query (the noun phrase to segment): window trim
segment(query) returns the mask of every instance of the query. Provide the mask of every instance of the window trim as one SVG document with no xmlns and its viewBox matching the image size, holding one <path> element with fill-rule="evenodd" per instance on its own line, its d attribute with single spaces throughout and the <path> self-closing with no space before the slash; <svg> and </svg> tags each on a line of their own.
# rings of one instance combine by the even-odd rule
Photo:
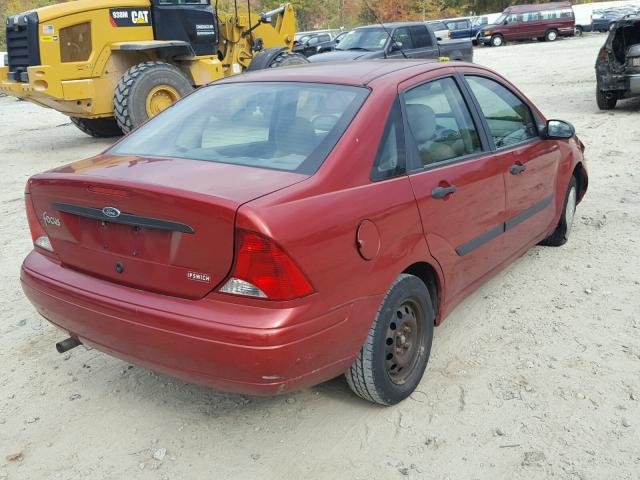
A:
<svg viewBox="0 0 640 480">
<path fill-rule="evenodd" d="M 406 129 L 403 111 L 402 100 L 398 94 L 391 105 L 391 107 L 387 115 L 385 125 L 377 147 L 373 162 L 370 171 L 369 178 L 372 183 L 376 183 L 401 177 L 408 175 L 408 155 L 406 137 Z M 399 106 L 400 120 L 399 124 L 400 132 L 397 132 L 396 141 L 399 145 L 398 158 L 398 165 L 397 172 L 389 176 L 377 178 L 374 175 L 376 165 L 379 159 L 386 133 L 393 120 L 396 106 Z"/>
<path fill-rule="evenodd" d="M 430 78 L 420 83 L 413 85 L 399 93 L 402 112 L 405 141 L 406 161 L 406 170 L 407 174 L 417 173 L 434 169 L 453 164 L 467 161 L 479 157 L 484 156 L 491 152 L 492 145 L 485 129 L 485 126 L 478 114 L 475 103 L 471 103 L 467 92 L 461 86 L 457 73 L 447 73 L 439 76 Z M 480 151 L 449 159 L 433 163 L 425 166 L 419 158 L 418 149 L 408 124 L 408 115 L 406 111 L 406 105 L 405 94 L 409 91 L 431 82 L 442 80 L 448 78 L 452 79 L 456 85 L 470 114 L 480 141 Z"/>
<path fill-rule="evenodd" d="M 480 72 L 457 72 L 463 82 L 464 86 L 473 102 L 483 126 L 492 152 L 502 152 L 521 147 L 534 142 L 542 140 L 541 133 L 542 124 L 541 120 L 529 103 L 520 95 L 508 86 L 491 76 Z M 487 121 L 479 103 L 466 79 L 467 76 L 473 76 L 482 77 L 497 83 L 510 92 L 528 108 L 534 121 L 537 133 L 537 135 L 517 143 L 512 144 L 501 147 L 496 147 Z"/>
</svg>

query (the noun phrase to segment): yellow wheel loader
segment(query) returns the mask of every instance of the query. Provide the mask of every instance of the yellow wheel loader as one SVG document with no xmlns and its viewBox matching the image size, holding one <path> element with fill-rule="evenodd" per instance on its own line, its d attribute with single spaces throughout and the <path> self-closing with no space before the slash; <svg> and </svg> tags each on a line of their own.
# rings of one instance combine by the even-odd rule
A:
<svg viewBox="0 0 640 480">
<path fill-rule="evenodd" d="M 243 71 L 287 65 L 307 63 L 306 58 L 292 52 L 296 23 L 293 7 L 287 3 L 269 12 L 257 14 L 238 6 L 237 0 L 232 13 L 221 14 L 211 5 L 210 0 L 78 0 L 33 10 L 6 19 L 7 46 L 7 65 L 0 68 L 0 93 L 21 97 L 34 103 L 57 110 L 69 116 L 74 124 L 87 134 L 98 137 L 118 136 L 129 131 L 166 108 L 197 87 Z"/>
</svg>

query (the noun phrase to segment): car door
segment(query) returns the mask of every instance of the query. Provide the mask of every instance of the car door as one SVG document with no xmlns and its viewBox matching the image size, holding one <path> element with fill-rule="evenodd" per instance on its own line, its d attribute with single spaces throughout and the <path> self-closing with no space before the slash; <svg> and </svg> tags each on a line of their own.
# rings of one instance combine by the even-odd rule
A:
<svg viewBox="0 0 640 480">
<path fill-rule="evenodd" d="M 542 122 L 536 118 L 531 108 L 521 95 L 496 77 L 491 77 L 485 71 L 481 74 L 468 70 L 463 75 L 485 123 L 496 158 L 505 165 L 504 178 L 506 193 L 506 209 L 505 232 L 509 241 L 506 248 L 513 252 L 537 241 L 549 228 L 555 217 L 555 198 L 557 174 L 561 158 L 560 148 L 556 141 L 542 139 L 539 133 Z"/>
<path fill-rule="evenodd" d="M 431 35 L 426 25 L 417 25 L 409 27 L 410 34 L 412 39 L 413 49 L 410 53 L 412 58 L 422 58 L 429 59 L 438 57 L 438 47 L 434 43 Z"/>
<path fill-rule="evenodd" d="M 431 253 L 443 269 L 448 292 L 452 300 L 463 294 L 504 259 L 501 241 L 505 217 L 505 193 L 503 172 L 508 168 L 510 159 L 500 158 L 496 161 L 491 155 L 489 143 L 476 112 L 460 88 L 461 80 L 454 75 L 454 68 L 441 69 L 439 78 L 430 78 L 434 74 L 426 74 L 407 81 L 400 85 L 407 135 L 407 157 L 411 168 L 410 179 L 418 205 L 424 232 Z"/>
</svg>

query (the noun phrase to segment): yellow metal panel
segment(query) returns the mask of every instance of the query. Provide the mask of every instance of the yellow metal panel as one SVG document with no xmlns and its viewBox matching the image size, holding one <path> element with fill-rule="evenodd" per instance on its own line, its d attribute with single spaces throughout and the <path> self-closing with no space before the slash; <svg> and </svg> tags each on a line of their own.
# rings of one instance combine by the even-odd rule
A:
<svg viewBox="0 0 640 480">
<path fill-rule="evenodd" d="M 43 65 L 56 65 L 59 76 L 62 80 L 73 80 L 101 76 L 102 68 L 95 69 L 102 51 L 113 43 L 132 41 L 142 41 L 153 40 L 153 31 L 151 26 L 121 27 L 113 27 L 110 21 L 109 8 L 99 10 L 85 11 L 71 15 L 67 15 L 57 19 L 40 23 L 40 45 L 41 61 Z M 86 22 L 91 22 L 92 53 L 86 61 L 61 63 L 60 53 L 59 29 Z M 83 4 L 86 2 L 71 2 L 63 5 Z M 48 35 L 41 35 L 46 28 Z M 42 37 L 54 37 L 52 39 Z"/>
<path fill-rule="evenodd" d="M 215 57 L 206 56 L 208 57 L 196 57 L 193 61 L 185 62 L 185 65 L 191 75 L 194 85 L 201 86 L 224 77 L 224 70 L 221 62 Z"/>
<path fill-rule="evenodd" d="M 40 23 L 66 16 L 83 12 L 91 12 L 101 9 L 105 9 L 121 7 L 149 7 L 151 3 L 147 0 L 82 0 L 80 1 L 66 2 L 44 7 L 38 9 L 38 17 Z"/>
<path fill-rule="evenodd" d="M 64 94 L 64 100 L 72 100 L 93 99 L 96 95 L 94 87 L 94 81 L 91 79 L 85 79 L 83 80 L 75 80 L 62 82 L 62 87 Z"/>
</svg>

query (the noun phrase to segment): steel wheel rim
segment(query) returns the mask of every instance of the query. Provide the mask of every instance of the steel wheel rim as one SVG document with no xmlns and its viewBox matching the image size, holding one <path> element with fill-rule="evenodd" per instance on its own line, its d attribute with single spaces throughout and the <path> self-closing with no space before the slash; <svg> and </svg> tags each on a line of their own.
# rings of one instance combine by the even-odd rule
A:
<svg viewBox="0 0 640 480">
<path fill-rule="evenodd" d="M 569 233 L 572 227 L 575 215 L 576 205 L 576 188 L 572 187 L 568 194 L 566 207 L 565 210 L 565 218 L 567 227 L 566 230 L 567 234 Z"/>
<path fill-rule="evenodd" d="M 551 32 L 548 34 L 548 38 L 551 42 L 552 41 L 556 40 L 557 36 L 555 32 Z"/>
<path fill-rule="evenodd" d="M 414 299 L 406 299 L 394 310 L 388 324 L 385 342 L 385 370 L 390 380 L 395 384 L 400 385 L 404 384 L 415 369 L 424 350 L 424 326 L 421 320 L 424 316 L 419 303 Z"/>
<path fill-rule="evenodd" d="M 501 36 L 500 38 L 499 36 L 494 38 L 494 45 L 497 46 L 501 46 L 502 42 Z"/>
<path fill-rule="evenodd" d="M 180 95 L 176 89 L 167 85 L 161 85 L 153 88 L 147 96 L 146 103 L 146 112 L 149 117 L 153 117 L 167 108 L 176 102 L 180 99 Z"/>
</svg>

